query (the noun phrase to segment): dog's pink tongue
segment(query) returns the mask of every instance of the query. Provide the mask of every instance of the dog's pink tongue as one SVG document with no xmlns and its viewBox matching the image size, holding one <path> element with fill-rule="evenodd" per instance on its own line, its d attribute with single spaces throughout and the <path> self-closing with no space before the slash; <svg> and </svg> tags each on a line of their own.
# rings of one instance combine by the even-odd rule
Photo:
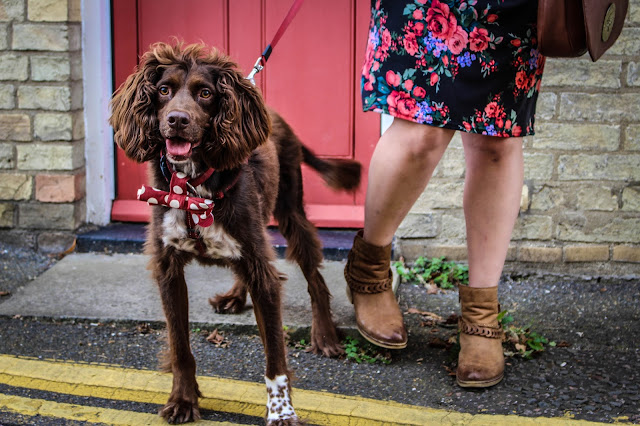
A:
<svg viewBox="0 0 640 426">
<path fill-rule="evenodd" d="M 167 152 L 173 156 L 177 156 L 181 157 L 188 156 L 191 150 L 191 143 L 189 142 L 170 140 L 172 139 L 166 139 L 166 144 Z"/>
</svg>

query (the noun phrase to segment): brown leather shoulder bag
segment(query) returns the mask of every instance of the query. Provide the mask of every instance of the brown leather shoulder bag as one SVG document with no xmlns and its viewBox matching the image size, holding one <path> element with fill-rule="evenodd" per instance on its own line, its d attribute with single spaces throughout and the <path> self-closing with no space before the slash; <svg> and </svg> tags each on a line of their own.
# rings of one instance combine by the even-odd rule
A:
<svg viewBox="0 0 640 426">
<path fill-rule="evenodd" d="M 610 48 L 619 36 L 622 30 L 628 7 L 628 0 L 539 0 L 537 21 L 539 49 L 543 55 L 551 57 L 578 57 L 588 51 L 593 62 L 599 59 L 606 50 Z"/>
</svg>

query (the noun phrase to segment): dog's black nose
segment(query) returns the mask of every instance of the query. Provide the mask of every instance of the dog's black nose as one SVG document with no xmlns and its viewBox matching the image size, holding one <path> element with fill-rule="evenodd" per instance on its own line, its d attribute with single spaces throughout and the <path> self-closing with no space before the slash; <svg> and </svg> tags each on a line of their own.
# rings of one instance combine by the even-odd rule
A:
<svg viewBox="0 0 640 426">
<path fill-rule="evenodd" d="M 178 111 L 171 111 L 167 116 L 167 121 L 170 127 L 177 130 L 185 129 L 189 125 L 190 121 L 190 117 L 186 112 Z"/>
</svg>

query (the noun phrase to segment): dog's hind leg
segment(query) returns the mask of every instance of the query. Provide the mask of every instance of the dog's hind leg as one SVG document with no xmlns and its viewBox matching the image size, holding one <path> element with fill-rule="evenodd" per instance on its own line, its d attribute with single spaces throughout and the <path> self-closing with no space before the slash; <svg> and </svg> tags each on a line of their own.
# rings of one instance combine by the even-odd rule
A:
<svg viewBox="0 0 640 426">
<path fill-rule="evenodd" d="M 265 379 L 268 397 L 267 404 L 267 426 L 305 424 L 298 419 L 291 402 L 291 390 L 284 337 L 281 308 L 281 281 L 285 278 L 275 268 L 271 261 L 273 257 L 273 250 L 267 242 L 267 236 L 263 234 L 263 241 L 258 241 L 255 248 L 263 253 L 244 253 L 241 261 L 234 264 L 234 270 L 240 279 L 246 283 L 253 302 L 254 311 L 256 320 L 265 351 L 266 363 Z"/>
<path fill-rule="evenodd" d="M 236 277 L 233 287 L 227 292 L 223 294 L 218 294 L 211 298 L 209 298 L 209 302 L 217 313 L 225 313 L 236 314 L 242 312 L 246 304 L 247 296 L 247 288 L 243 281 Z"/>
<path fill-rule="evenodd" d="M 287 241 L 286 258 L 298 263 L 307 281 L 312 310 L 311 341 L 311 352 L 329 357 L 341 355 L 344 351 L 339 339 L 337 329 L 333 320 L 330 306 L 331 294 L 319 269 L 323 259 L 321 244 L 315 227 L 307 218 L 304 211 L 302 200 L 302 185 L 301 176 L 298 168 L 298 179 L 288 180 L 289 184 L 296 181 L 299 191 L 281 189 L 274 213 L 280 231 Z"/>
<path fill-rule="evenodd" d="M 166 369 L 173 373 L 173 386 L 168 402 L 158 413 L 170 423 L 185 423 L 199 419 L 198 399 L 201 395 L 199 391 L 195 375 L 196 369 L 195 361 L 190 349 L 189 336 L 188 300 L 187 286 L 184 276 L 184 269 L 185 259 L 175 250 L 171 248 L 166 248 L 152 257 L 151 267 L 158 285 L 167 325 L 169 349 Z"/>
</svg>

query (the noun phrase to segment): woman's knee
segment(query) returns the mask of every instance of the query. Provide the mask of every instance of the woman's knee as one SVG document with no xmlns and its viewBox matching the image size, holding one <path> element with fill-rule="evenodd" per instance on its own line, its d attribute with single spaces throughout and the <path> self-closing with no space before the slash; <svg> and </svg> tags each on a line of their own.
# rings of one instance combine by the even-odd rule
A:
<svg viewBox="0 0 640 426">
<path fill-rule="evenodd" d="M 474 134 L 463 134 L 462 137 L 465 156 L 474 158 L 481 157 L 490 161 L 497 162 L 515 157 L 520 157 L 522 154 L 522 138 L 502 138 L 490 136 Z"/>
<path fill-rule="evenodd" d="M 394 119 L 392 126 L 394 131 L 396 141 L 398 145 L 398 149 L 402 149 L 408 157 L 420 161 L 430 161 L 435 155 L 439 158 L 446 149 L 454 134 L 454 130 L 445 129 L 417 123 L 400 119 Z"/>
</svg>

